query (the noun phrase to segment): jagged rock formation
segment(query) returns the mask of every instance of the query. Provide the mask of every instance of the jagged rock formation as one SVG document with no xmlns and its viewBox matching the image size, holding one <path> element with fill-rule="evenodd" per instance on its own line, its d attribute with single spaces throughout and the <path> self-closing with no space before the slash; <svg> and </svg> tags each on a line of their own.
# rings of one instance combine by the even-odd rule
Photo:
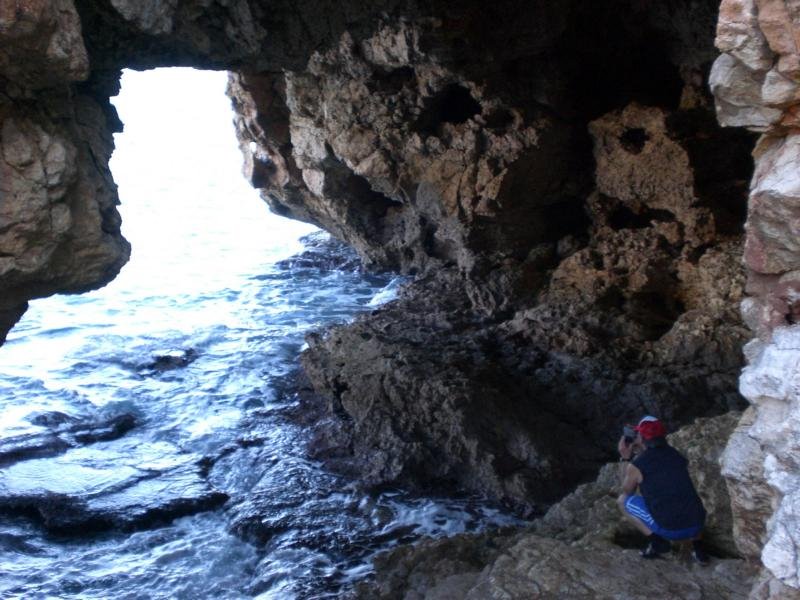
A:
<svg viewBox="0 0 800 600">
<path fill-rule="evenodd" d="M 747 270 L 747 297 L 742 304 L 743 318 L 759 338 L 746 347 L 747 363 L 739 388 L 752 405 L 726 451 L 724 467 L 734 499 L 734 510 L 742 515 L 738 540 L 743 552 L 759 556 L 766 568 L 759 585 L 753 590 L 753 598 L 779 598 L 800 597 L 800 545 L 797 541 L 800 476 L 796 457 L 800 451 L 798 432 L 800 397 L 797 386 L 800 332 L 797 325 L 798 303 L 797 205 L 800 198 L 798 112 L 800 103 L 800 8 L 796 2 L 779 0 L 722 1 L 716 42 L 723 55 L 718 58 L 712 71 L 712 84 L 720 123 L 763 132 L 754 153 L 756 168 L 750 189 L 744 259 Z"/>
<path fill-rule="evenodd" d="M 100 89 L 90 84 L 76 84 L 89 78 L 89 62 L 81 34 L 80 20 L 70 0 L 55 2 L 4 3 L 0 11 L 0 138 L 0 285 L 0 341 L 24 311 L 28 299 L 60 292 L 81 292 L 109 282 L 128 258 L 130 248 L 119 233 L 120 219 L 116 210 L 117 196 L 107 163 L 113 146 L 111 133 L 121 127 L 107 100 L 115 87 Z"/>
<path fill-rule="evenodd" d="M 643 412 L 656 412 L 676 423 L 736 406 L 739 401 L 734 389 L 745 332 L 735 315 L 743 284 L 738 263 L 741 249 L 730 229 L 735 221 L 729 208 L 698 192 L 701 173 L 692 172 L 693 145 L 703 138 L 706 151 L 727 141 L 701 111 L 670 112 L 635 104 L 591 122 L 598 189 L 589 195 L 584 211 L 589 226 L 554 243 L 536 243 L 523 260 L 495 264 L 489 280 L 444 268 L 410 286 L 399 302 L 345 327 L 312 338 L 303 362 L 315 388 L 331 398 L 331 410 L 350 416 L 349 448 L 369 483 L 450 481 L 503 500 L 525 512 L 542 508 L 576 483 L 591 477 L 613 448 L 620 423 Z M 728 191 L 743 188 L 732 172 L 724 179 L 726 166 L 717 165 L 715 184 Z M 571 461 L 559 460 L 565 439 L 570 439 Z"/>
<path fill-rule="evenodd" d="M 328 403 L 330 428 L 319 430 L 318 449 L 341 466 L 359 469 L 367 482 L 445 483 L 478 490 L 528 511 L 541 509 L 593 473 L 610 454 L 619 423 L 645 412 L 660 412 L 673 426 L 742 406 L 736 385 L 746 333 L 736 311 L 744 286 L 741 270 L 742 222 L 747 211 L 745 321 L 762 340 L 750 346 L 742 390 L 755 407 L 725 453 L 739 553 L 761 557 L 767 568 L 752 597 L 780 597 L 799 587 L 796 556 L 797 469 L 796 376 L 797 261 L 798 53 L 800 17 L 794 0 L 723 0 L 717 34 L 720 59 L 712 46 L 717 0 L 527 2 L 507 0 L 492 3 L 397 0 L 318 3 L 231 1 L 28 0 L 4 3 L 0 17 L 0 338 L 24 312 L 28 298 L 100 287 L 114 277 L 127 258 L 108 161 L 120 123 L 107 97 L 116 92 L 119 68 L 176 65 L 232 69 L 230 85 L 248 177 L 277 213 L 319 224 L 354 246 L 368 264 L 419 276 L 399 302 L 353 324 L 313 337 L 303 361 L 311 382 Z M 706 89 L 708 71 L 721 123 L 765 132 L 755 150 L 756 168 L 746 209 L 752 138 L 742 130 L 717 128 Z M 574 440 L 570 465 L 562 459 L 564 438 Z M 762 526 L 774 506 L 778 515 Z M 552 552 L 569 551 L 551 541 Z"/>
</svg>

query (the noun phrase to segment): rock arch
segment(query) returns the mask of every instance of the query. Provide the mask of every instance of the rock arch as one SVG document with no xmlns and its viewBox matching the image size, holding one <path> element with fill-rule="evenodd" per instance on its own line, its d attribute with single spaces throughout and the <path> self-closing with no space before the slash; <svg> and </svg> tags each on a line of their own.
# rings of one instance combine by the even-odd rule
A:
<svg viewBox="0 0 800 600">
<path fill-rule="evenodd" d="M 508 501 L 524 512 L 544 506 L 593 473 L 607 454 L 617 423 L 637 412 L 658 411 L 676 426 L 744 404 L 736 389 L 742 362 L 738 349 L 750 336 L 737 314 L 743 295 L 745 320 L 762 341 L 751 345 L 742 390 L 758 407 L 747 437 L 762 449 L 780 511 L 766 538 L 766 564 L 782 585 L 799 587 L 790 532 L 797 493 L 796 466 L 779 460 L 797 449 L 797 391 L 790 385 L 768 387 L 769 370 L 783 364 L 786 382 L 796 376 L 796 213 L 798 16 L 792 3 L 779 0 L 723 1 L 718 28 L 716 0 L 523 2 L 460 3 L 395 0 L 312 3 L 232 1 L 19 0 L 0 7 L 0 332 L 5 335 L 33 297 L 91 289 L 108 283 L 128 259 L 129 247 L 120 234 L 116 190 L 107 164 L 120 123 L 107 99 L 116 91 L 119 69 L 179 65 L 228 70 L 247 176 L 276 212 L 320 225 L 354 246 L 368 264 L 419 275 L 399 304 L 313 342 L 303 362 L 316 390 L 354 422 L 344 449 L 369 483 L 447 481 Z M 739 265 L 753 138 L 742 131 L 717 127 L 707 86 L 709 73 L 721 123 L 759 130 L 745 249 L 747 288 Z M 559 462 L 560 440 L 577 430 L 582 438 L 571 466 Z M 733 480 L 742 476 L 732 448 L 727 468 Z M 720 59 L 712 46 L 716 26 Z M 357 349 L 344 360 L 340 348 Z"/>
</svg>

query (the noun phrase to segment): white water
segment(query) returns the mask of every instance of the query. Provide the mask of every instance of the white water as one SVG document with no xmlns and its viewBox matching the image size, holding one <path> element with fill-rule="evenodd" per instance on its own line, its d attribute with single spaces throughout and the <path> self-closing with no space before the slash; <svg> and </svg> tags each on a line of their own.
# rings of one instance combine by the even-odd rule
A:
<svg viewBox="0 0 800 600">
<path fill-rule="evenodd" d="M 303 455 L 304 431 L 284 415 L 297 403 L 286 375 L 294 370 L 305 330 L 349 319 L 356 313 L 392 297 L 391 278 L 353 272 L 282 268 L 275 263 L 303 249 L 300 238 L 314 228 L 272 215 L 239 173 L 241 159 L 232 130 L 230 105 L 224 94 L 225 74 L 173 69 L 145 73 L 125 72 L 122 95 L 114 101 L 127 128 L 117 139 L 111 168 L 120 187 L 123 232 L 133 245 L 133 257 L 117 279 L 104 289 L 84 295 L 36 300 L 0 350 L 0 440 L 47 431 L 31 421 L 38 414 L 58 411 L 72 418 L 98 419 L 121 414 L 135 415 L 137 426 L 121 437 L 70 449 L 55 456 L 28 459 L 0 468 L 0 495 L 55 492 L 102 496 L 145 472 L 186 470 L 179 492 L 191 495 L 198 485 L 210 485 L 230 496 L 226 505 L 131 532 L 113 530 L 84 536 L 53 536 L 28 514 L 0 513 L 0 598 L 335 598 L 346 584 L 369 573 L 369 557 L 379 550 L 424 535 L 445 535 L 511 520 L 475 501 L 421 498 L 398 491 L 374 496 L 357 492 L 351 483 L 327 473 Z M 248 543 L 235 534 L 237 518 L 255 512 L 258 522 L 273 524 L 270 536 Z M 150 367 L 156 356 L 194 351 L 198 359 L 183 368 L 161 372 Z M 145 502 L 163 478 L 156 476 L 128 494 Z M 206 481 L 198 479 L 195 466 L 204 456 L 215 459 Z"/>
</svg>

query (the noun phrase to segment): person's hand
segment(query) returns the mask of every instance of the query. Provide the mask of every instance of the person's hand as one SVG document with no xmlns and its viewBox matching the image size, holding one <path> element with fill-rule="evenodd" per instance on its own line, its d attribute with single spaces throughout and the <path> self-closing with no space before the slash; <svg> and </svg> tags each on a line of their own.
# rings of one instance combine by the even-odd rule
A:
<svg viewBox="0 0 800 600">
<path fill-rule="evenodd" d="M 627 460 L 631 458 L 633 451 L 633 445 L 627 443 L 624 436 L 622 436 L 619 441 L 618 446 L 618 450 L 620 457 Z"/>
</svg>

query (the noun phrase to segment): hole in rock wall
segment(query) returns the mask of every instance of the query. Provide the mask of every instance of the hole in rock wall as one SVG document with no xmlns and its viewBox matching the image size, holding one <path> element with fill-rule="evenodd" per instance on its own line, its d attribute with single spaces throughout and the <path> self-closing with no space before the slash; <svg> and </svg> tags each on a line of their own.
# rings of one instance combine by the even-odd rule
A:
<svg viewBox="0 0 800 600">
<path fill-rule="evenodd" d="M 446 123 L 456 125 L 464 123 L 481 112 L 481 106 L 466 87 L 458 84 L 450 84 L 426 101 L 425 108 L 412 129 L 422 134 L 436 135 L 442 125 Z"/>
<path fill-rule="evenodd" d="M 675 216 L 672 212 L 665 210 L 643 207 L 636 211 L 626 206 L 619 206 L 611 212 L 608 218 L 609 225 L 615 230 L 630 229 L 642 229 L 653 226 L 653 222 L 675 222 Z"/>
<path fill-rule="evenodd" d="M 413 67 L 405 66 L 386 71 L 377 70 L 373 73 L 371 78 L 367 81 L 367 85 L 371 92 L 376 93 L 384 93 L 390 95 L 398 94 L 406 85 L 410 85 L 415 80 L 415 72 Z"/>
<path fill-rule="evenodd" d="M 649 139 L 649 136 L 643 128 L 628 128 L 620 137 L 620 142 L 624 149 L 633 154 L 640 154 L 644 148 L 645 144 Z"/>
<path fill-rule="evenodd" d="M 717 234 L 739 236 L 743 234 L 747 211 L 747 192 L 753 171 L 751 152 L 755 142 L 756 134 L 737 128 L 721 128 L 717 123 L 713 112 L 701 110 L 675 112 L 667 118 L 668 135 L 683 145 L 688 154 L 693 174 L 699 205 L 709 209 L 713 212 Z"/>
</svg>

